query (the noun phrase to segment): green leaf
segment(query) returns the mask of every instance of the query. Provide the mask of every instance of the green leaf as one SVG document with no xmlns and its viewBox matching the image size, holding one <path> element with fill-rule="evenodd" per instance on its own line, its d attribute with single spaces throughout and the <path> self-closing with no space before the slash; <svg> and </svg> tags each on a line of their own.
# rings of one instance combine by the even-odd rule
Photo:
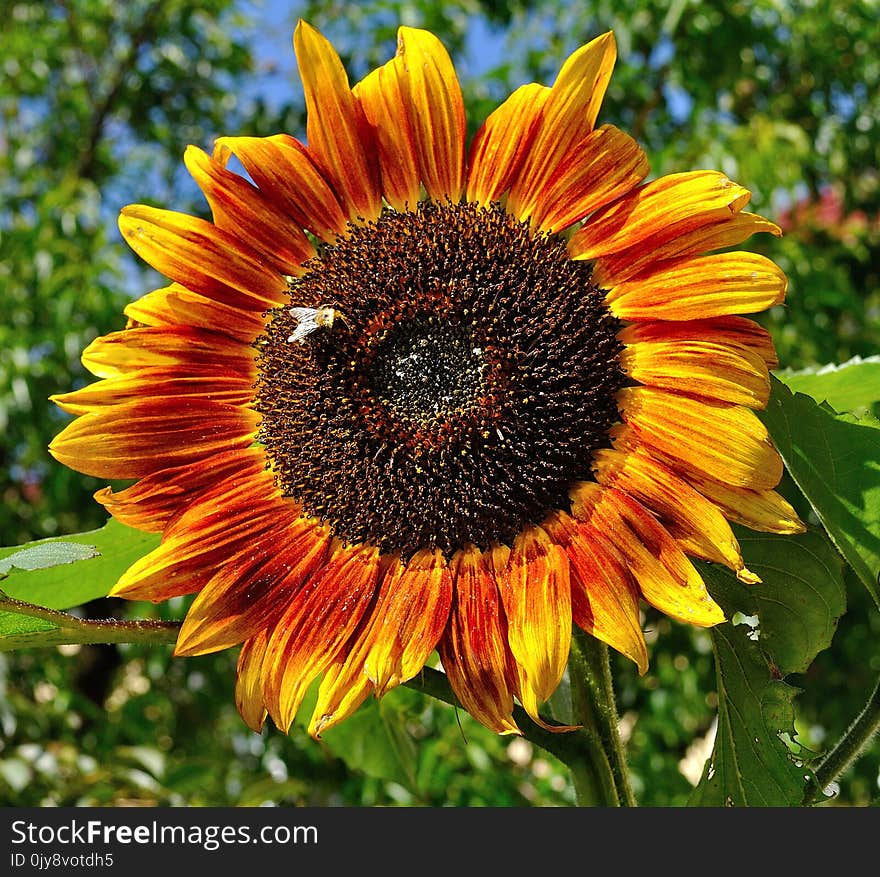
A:
<svg viewBox="0 0 880 877">
<path fill-rule="evenodd" d="M 880 400 L 880 354 L 864 359 L 857 356 L 844 363 L 800 370 L 783 370 L 775 373 L 776 377 L 786 384 L 790 390 L 811 396 L 817 402 L 827 401 L 837 412 L 851 412 L 861 409 L 868 409 Z"/>
<path fill-rule="evenodd" d="M 12 568 L 29 571 L 47 568 L 99 556 L 95 546 L 71 542 L 62 542 L 48 542 L 17 551 L 0 560 L 0 578 L 5 578 Z"/>
<path fill-rule="evenodd" d="M 809 502 L 836 546 L 880 606 L 878 579 L 880 573 L 880 421 L 869 415 L 859 417 L 849 414 L 840 415 L 800 393 L 794 395 L 778 380 L 773 379 L 773 392 L 767 408 L 761 415 L 795 482 Z"/>
<path fill-rule="evenodd" d="M 67 609 L 106 595 L 120 576 L 133 562 L 158 545 L 161 536 L 127 527 L 112 519 L 105 526 L 97 530 L 65 537 L 61 540 L 42 540 L 23 546 L 0 548 L 0 569 L 8 573 L 2 581 L 2 590 L 10 597 L 53 609 Z M 0 637 L 55 629 L 50 622 L 9 612 L 0 612 Z"/>
<path fill-rule="evenodd" d="M 392 781 L 415 793 L 417 751 L 415 742 L 406 729 L 408 714 L 413 705 L 421 702 L 421 695 L 399 686 L 380 699 L 370 698 L 348 719 L 324 732 L 320 739 L 332 754 L 344 761 L 347 766 L 374 778 Z M 295 720 L 298 727 L 307 728 L 317 699 L 318 683 L 313 683 L 303 700 Z"/>
<path fill-rule="evenodd" d="M 728 569 L 701 563 L 701 570 L 711 593 L 731 621 L 711 629 L 715 654 L 719 704 L 718 727 L 713 752 L 689 803 L 704 806 L 794 806 L 801 803 L 810 770 L 797 763 L 780 735 L 795 737 L 793 699 L 798 690 L 782 681 L 790 673 L 805 673 L 818 652 L 828 647 L 845 608 L 843 565 L 833 547 L 820 532 L 809 532 L 795 537 L 737 532 L 749 568 L 763 579 L 761 585 L 743 586 Z M 755 625 L 746 620 L 757 617 Z"/>
</svg>

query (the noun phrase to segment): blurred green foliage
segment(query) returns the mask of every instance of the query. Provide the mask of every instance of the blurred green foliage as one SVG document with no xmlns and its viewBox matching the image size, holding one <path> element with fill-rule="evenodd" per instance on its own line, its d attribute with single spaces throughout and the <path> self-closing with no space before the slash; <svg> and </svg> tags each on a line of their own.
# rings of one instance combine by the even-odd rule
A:
<svg viewBox="0 0 880 877">
<path fill-rule="evenodd" d="M 277 91 L 278 74 L 293 70 L 292 58 L 268 58 L 261 47 L 304 16 L 334 40 L 354 81 L 393 53 L 398 23 L 429 27 L 447 44 L 461 74 L 471 130 L 516 86 L 527 80 L 550 82 L 570 50 L 613 27 L 620 55 L 600 119 L 630 131 L 648 151 L 654 175 L 704 167 L 720 169 L 753 191 L 752 207 L 783 225 L 785 237 L 750 242 L 779 263 L 791 279 L 787 303 L 760 317 L 774 335 L 782 365 L 794 369 L 870 356 L 880 348 L 880 155 L 880 18 L 873 0 L 719 2 L 715 0 L 594 0 L 577 4 L 455 2 L 248 3 L 231 0 L 0 0 L 0 304 L 0 544 L 100 527 L 105 516 L 90 494 L 103 484 L 54 464 L 45 447 L 65 420 L 46 398 L 87 382 L 78 355 L 92 337 L 122 327 L 125 301 L 162 283 L 129 254 L 114 225 L 123 204 L 144 201 L 186 211 L 205 211 L 179 162 L 187 142 L 206 147 L 221 133 L 304 135 L 302 98 L 292 71 L 289 92 Z M 232 704 L 233 655 L 174 660 L 165 648 L 86 647 L 0 655 L 0 804 L 344 804 L 563 805 L 574 799 L 563 767 L 524 741 L 493 736 L 466 716 L 404 689 L 387 701 L 414 742 L 406 782 L 363 775 L 295 726 L 289 738 L 272 729 L 257 737 L 245 729 Z M 710 637 L 647 611 L 651 669 L 642 679 L 624 658 L 615 657 L 613 668 L 636 794 L 643 806 L 684 804 L 708 754 L 717 701 Z M 810 665 L 795 703 L 800 745 L 819 751 L 831 744 L 858 712 L 880 671 L 880 623 L 865 588 L 848 580 L 848 608 L 831 645 Z M 873 750 L 842 780 L 838 802 L 861 805 L 876 799 L 880 755 Z M 88 614 L 181 617 L 180 601 L 159 608 L 105 601 L 85 607 Z"/>
</svg>

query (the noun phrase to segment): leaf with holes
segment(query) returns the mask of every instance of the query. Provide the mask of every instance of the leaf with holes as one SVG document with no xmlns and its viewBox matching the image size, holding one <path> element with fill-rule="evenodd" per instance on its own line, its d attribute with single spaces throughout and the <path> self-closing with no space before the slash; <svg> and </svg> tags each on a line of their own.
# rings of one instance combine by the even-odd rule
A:
<svg viewBox="0 0 880 877">
<path fill-rule="evenodd" d="M 857 357 L 838 365 L 832 365 L 795 371 L 787 370 L 775 372 L 776 377 L 788 386 L 791 391 L 806 394 L 819 403 L 826 402 L 838 412 L 851 412 L 860 409 L 868 409 L 880 400 L 880 355 L 866 358 Z"/>
<path fill-rule="evenodd" d="M 810 771 L 797 762 L 780 735 L 795 736 L 793 700 L 798 690 L 782 680 L 790 673 L 805 673 L 818 652 L 829 646 L 839 619 L 846 609 L 842 562 L 822 532 L 809 532 L 795 537 L 737 531 L 749 567 L 763 579 L 761 585 L 744 586 L 727 569 L 703 563 L 700 567 L 711 593 L 731 620 L 740 616 L 757 617 L 757 626 L 729 621 L 712 629 L 719 702 L 718 728 L 714 749 L 689 803 L 704 806 L 795 806 L 801 803 Z"/>
</svg>

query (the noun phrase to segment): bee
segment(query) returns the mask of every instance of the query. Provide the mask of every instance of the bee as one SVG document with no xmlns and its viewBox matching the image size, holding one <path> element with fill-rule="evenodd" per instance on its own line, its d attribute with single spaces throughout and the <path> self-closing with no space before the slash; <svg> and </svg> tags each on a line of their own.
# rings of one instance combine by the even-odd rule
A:
<svg viewBox="0 0 880 877">
<path fill-rule="evenodd" d="M 349 326 L 347 318 L 341 311 L 331 306 L 322 306 L 317 308 L 303 307 L 292 307 L 289 312 L 297 322 L 296 330 L 288 337 L 288 341 L 303 344 L 309 335 L 319 329 L 331 331 L 335 321 L 339 320 Z"/>
</svg>

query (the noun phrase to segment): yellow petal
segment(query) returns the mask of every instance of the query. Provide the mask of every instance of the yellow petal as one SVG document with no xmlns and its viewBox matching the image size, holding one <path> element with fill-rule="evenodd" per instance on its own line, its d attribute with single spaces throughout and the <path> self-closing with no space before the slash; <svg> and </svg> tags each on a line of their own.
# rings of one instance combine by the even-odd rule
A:
<svg viewBox="0 0 880 877">
<path fill-rule="evenodd" d="M 524 707 L 532 718 L 540 722 L 539 703 L 548 699 L 555 690 L 564 672 L 569 653 L 571 633 L 571 600 L 567 554 L 540 527 L 530 526 L 517 536 L 510 553 L 501 593 L 508 622 L 508 637 L 512 654 L 522 671 L 520 697 Z"/>
<path fill-rule="evenodd" d="M 400 80 L 402 73 L 402 62 L 400 58 L 394 58 L 383 66 L 373 71 L 352 89 L 362 107 L 367 120 L 374 130 L 378 150 L 382 193 L 390 205 L 396 210 L 401 212 L 414 209 L 420 197 L 420 183 L 418 159 Z"/>
<path fill-rule="evenodd" d="M 620 391 L 618 401 L 621 414 L 640 442 L 655 450 L 678 471 L 695 471 L 703 475 L 729 484 L 757 489 L 776 487 L 782 475 L 782 462 L 764 426 L 752 412 L 737 405 L 687 397 L 648 387 L 633 387 Z"/>
<path fill-rule="evenodd" d="M 569 253 L 573 259 L 594 259 L 637 246 L 645 250 L 653 250 L 674 239 L 704 226 L 716 223 L 740 211 L 750 198 L 750 193 L 720 173 L 713 171 L 696 171 L 664 176 L 643 186 L 593 214 L 569 242 Z"/>
<path fill-rule="evenodd" d="M 326 38 L 302 19 L 295 29 L 294 46 L 304 90 L 307 112 L 307 136 L 310 149 L 317 158 L 347 211 L 349 219 L 370 221 L 378 217 L 381 210 L 381 198 L 372 139 L 361 107 L 349 88 L 348 78 L 338 54 Z"/>
<path fill-rule="evenodd" d="M 643 675 L 648 669 L 648 660 L 646 644 L 639 622 L 638 596 L 629 572 L 601 535 L 562 512 L 556 512 L 545 524 L 548 531 L 565 549 L 569 562 L 573 619 L 581 628 L 633 660 Z"/>
<path fill-rule="evenodd" d="M 235 702 L 241 716 L 250 729 L 258 733 L 262 730 L 267 713 L 263 703 L 260 677 L 267 640 L 267 632 L 263 630 L 244 643 L 238 659 L 235 688 Z"/>
<path fill-rule="evenodd" d="M 669 262 L 609 289 L 606 298 L 613 315 L 626 320 L 691 320 L 733 314 L 756 313 L 783 302 L 788 281 L 779 267 L 762 255 L 744 252 L 730 252 Z"/>
<path fill-rule="evenodd" d="M 676 340 L 672 341 L 641 342 L 625 348 L 620 355 L 620 365 L 632 379 L 643 384 L 756 408 L 766 407 L 770 392 L 769 374 L 763 358 L 745 348 L 699 340 L 690 341 Z"/>
<path fill-rule="evenodd" d="M 648 158 L 635 141 L 628 135 L 611 125 L 605 125 L 591 133 L 575 146 L 548 181 L 546 195 L 540 199 L 531 215 L 531 222 L 534 227 L 550 232 L 559 232 L 630 191 L 642 181 L 649 171 Z"/>
<path fill-rule="evenodd" d="M 398 31 L 398 50 L 400 80 L 417 155 L 420 177 L 430 198 L 442 201 L 448 198 L 454 203 L 460 200 L 465 181 L 464 154 L 466 123 L 463 99 L 455 71 L 447 51 L 437 38 L 428 31 L 402 26 Z"/>
<path fill-rule="evenodd" d="M 576 51 L 565 61 L 545 101 L 540 126 L 525 161 L 511 188 L 507 206 L 508 211 L 518 218 L 523 219 L 531 215 L 546 195 L 549 181 L 571 150 L 592 131 L 616 60 L 616 45 L 612 32 L 607 32 Z"/>
<path fill-rule="evenodd" d="M 475 136 L 470 149 L 467 200 L 486 206 L 502 197 L 516 177 L 531 148 L 541 120 L 542 109 L 550 92 L 550 88 L 534 83 L 518 87 L 496 110 L 490 114 Z"/>
</svg>

